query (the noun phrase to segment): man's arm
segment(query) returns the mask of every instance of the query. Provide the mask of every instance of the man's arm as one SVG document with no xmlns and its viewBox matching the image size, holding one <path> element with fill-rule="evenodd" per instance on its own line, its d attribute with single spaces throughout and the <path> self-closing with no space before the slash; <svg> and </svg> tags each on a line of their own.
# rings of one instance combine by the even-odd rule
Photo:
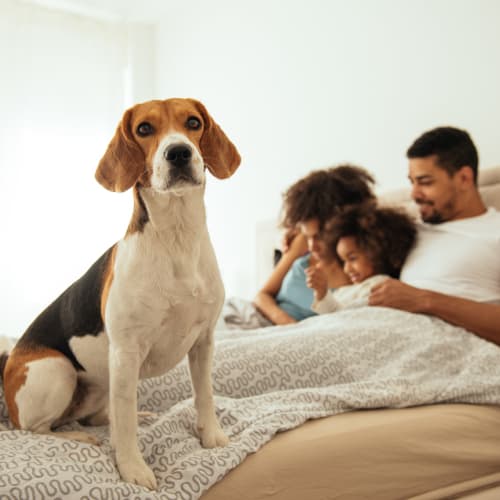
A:
<svg viewBox="0 0 500 500">
<path fill-rule="evenodd" d="M 462 327 L 491 342 L 500 345 L 500 305 L 482 303 L 413 287 L 394 279 L 389 279 L 372 288 L 369 300 L 370 305 L 396 308 L 410 312 L 433 315 L 458 326 Z"/>
</svg>

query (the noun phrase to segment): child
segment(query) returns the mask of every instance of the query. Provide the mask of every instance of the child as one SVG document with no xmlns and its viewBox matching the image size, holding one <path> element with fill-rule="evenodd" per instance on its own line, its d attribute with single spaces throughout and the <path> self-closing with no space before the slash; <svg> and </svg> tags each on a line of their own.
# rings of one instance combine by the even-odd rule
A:
<svg viewBox="0 0 500 500">
<path fill-rule="evenodd" d="M 313 310 L 319 314 L 332 312 L 342 309 L 367 305 L 370 292 L 373 286 L 389 277 L 398 278 L 402 266 L 407 255 L 414 244 L 416 237 L 415 223 L 408 215 L 394 208 L 379 208 L 373 202 L 361 205 L 350 206 L 334 217 L 326 224 L 322 237 L 328 249 L 327 261 L 306 269 L 307 285 L 314 290 Z M 321 267 L 334 258 L 339 259 L 352 284 L 343 286 L 333 291 L 328 290 L 326 279 Z"/>
</svg>

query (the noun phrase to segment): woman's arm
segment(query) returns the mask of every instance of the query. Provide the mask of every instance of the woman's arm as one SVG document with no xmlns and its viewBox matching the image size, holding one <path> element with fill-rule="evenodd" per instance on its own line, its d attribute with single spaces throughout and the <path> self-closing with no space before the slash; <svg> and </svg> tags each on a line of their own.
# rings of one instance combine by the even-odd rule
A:
<svg viewBox="0 0 500 500">
<path fill-rule="evenodd" d="M 283 279 L 290 269 L 294 261 L 301 256 L 307 251 L 307 243 L 305 238 L 302 234 L 298 234 L 293 240 L 286 252 L 284 252 L 280 260 L 274 269 L 267 281 L 262 288 L 257 294 L 253 302 L 257 309 L 273 323 L 278 325 L 292 323 L 297 321 L 277 305 L 276 301 L 276 297 L 282 285 Z"/>
</svg>

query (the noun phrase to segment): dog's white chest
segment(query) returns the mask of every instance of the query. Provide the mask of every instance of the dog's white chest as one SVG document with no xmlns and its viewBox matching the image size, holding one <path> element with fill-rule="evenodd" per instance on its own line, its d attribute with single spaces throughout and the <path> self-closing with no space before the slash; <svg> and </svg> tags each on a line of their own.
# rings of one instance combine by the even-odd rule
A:
<svg viewBox="0 0 500 500">
<path fill-rule="evenodd" d="M 201 335 L 208 334 L 214 326 L 224 299 L 223 286 L 211 245 L 207 244 L 201 248 L 193 248 L 181 253 L 165 251 L 161 248 L 149 248 L 147 252 L 139 251 L 133 239 L 121 241 L 117 254 L 117 272 L 110 290 L 106 313 L 106 323 L 111 343 L 115 347 L 132 350 L 139 349 L 143 358 L 141 377 L 157 376 L 169 370 L 182 359 Z"/>
</svg>

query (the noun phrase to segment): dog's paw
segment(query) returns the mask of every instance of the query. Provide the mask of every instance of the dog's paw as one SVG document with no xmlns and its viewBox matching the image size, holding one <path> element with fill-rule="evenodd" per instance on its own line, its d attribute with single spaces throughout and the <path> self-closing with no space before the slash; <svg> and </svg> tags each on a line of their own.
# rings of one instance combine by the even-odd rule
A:
<svg viewBox="0 0 500 500">
<path fill-rule="evenodd" d="M 158 413 L 154 412 L 144 411 L 138 411 L 137 414 L 138 418 L 141 419 L 154 418 L 158 417 Z"/>
<path fill-rule="evenodd" d="M 218 424 L 209 426 L 202 428 L 198 428 L 199 435 L 201 443 L 204 448 L 208 448 L 223 447 L 229 444 L 229 439 L 224 433 Z"/>
<path fill-rule="evenodd" d="M 138 460 L 117 461 L 118 469 L 123 480 L 123 481 L 145 487 L 151 490 L 156 490 L 157 484 L 154 474 L 141 457 Z"/>
<path fill-rule="evenodd" d="M 95 436 L 85 432 L 75 431 L 64 431 L 62 432 L 55 432 L 50 434 L 59 437 L 73 440 L 92 445 L 99 446 L 101 441 Z"/>
</svg>

